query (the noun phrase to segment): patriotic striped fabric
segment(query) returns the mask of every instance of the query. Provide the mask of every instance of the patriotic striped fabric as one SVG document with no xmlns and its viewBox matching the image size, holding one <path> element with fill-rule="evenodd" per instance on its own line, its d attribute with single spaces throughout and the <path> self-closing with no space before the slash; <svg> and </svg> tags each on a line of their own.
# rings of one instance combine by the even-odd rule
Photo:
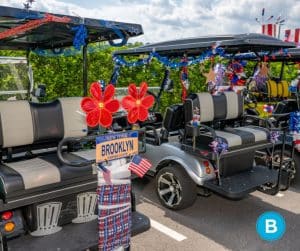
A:
<svg viewBox="0 0 300 251">
<path fill-rule="evenodd" d="M 121 246 L 125 248 L 129 247 L 130 242 L 131 224 L 131 193 L 130 195 L 131 188 L 131 184 L 109 185 L 100 184 L 97 189 L 99 198 L 98 203 L 98 219 L 99 233 L 98 250 L 105 251 L 111 251 Z"/>
<path fill-rule="evenodd" d="M 137 175 L 142 178 L 151 167 L 152 166 L 151 162 L 150 162 L 146 159 L 139 156 L 140 155 L 135 155 L 132 160 L 130 164 L 128 169 L 133 172 Z"/>
<path fill-rule="evenodd" d="M 276 37 L 276 24 L 263 24 L 262 27 L 262 33 L 266 35 L 273 36 L 271 37 Z"/>
<path fill-rule="evenodd" d="M 285 30 L 285 41 L 288 42 L 294 42 L 298 44 L 300 43 L 300 28 L 298 28 L 294 30 L 288 29 L 290 30 Z"/>
</svg>

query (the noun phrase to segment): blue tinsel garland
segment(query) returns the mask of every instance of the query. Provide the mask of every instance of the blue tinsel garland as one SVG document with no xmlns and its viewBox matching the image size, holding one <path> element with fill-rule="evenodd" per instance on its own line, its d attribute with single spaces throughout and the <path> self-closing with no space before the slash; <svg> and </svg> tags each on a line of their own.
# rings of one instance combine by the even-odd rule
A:
<svg viewBox="0 0 300 251">
<path fill-rule="evenodd" d="M 80 24 L 80 25 L 71 28 L 73 32 L 74 30 L 76 33 L 73 40 L 73 46 L 78 50 L 80 50 L 82 45 L 83 47 L 86 43 L 85 41 L 88 36 L 87 31 L 87 30 L 84 24 Z"/>
<path fill-rule="evenodd" d="M 300 133 L 300 112 L 298 111 L 296 112 L 292 112 L 290 113 L 289 128 L 291 132 L 295 132 Z"/>
<path fill-rule="evenodd" d="M 208 50 L 203 53 L 199 56 L 195 58 L 191 58 L 190 57 L 188 61 L 181 61 L 179 62 L 175 60 L 171 60 L 167 57 L 162 57 L 159 53 L 155 52 L 151 52 L 148 57 L 143 59 L 139 59 L 136 61 L 130 62 L 126 61 L 123 57 L 115 55 L 113 56 L 113 60 L 115 64 L 122 66 L 133 67 L 142 66 L 148 64 L 149 64 L 153 57 L 154 58 L 155 58 L 161 63 L 165 66 L 169 68 L 180 68 L 184 66 L 187 66 L 200 63 L 213 56 L 218 55 L 222 57 L 224 54 L 224 49 L 220 47 L 216 47 L 218 48 Z"/>
</svg>

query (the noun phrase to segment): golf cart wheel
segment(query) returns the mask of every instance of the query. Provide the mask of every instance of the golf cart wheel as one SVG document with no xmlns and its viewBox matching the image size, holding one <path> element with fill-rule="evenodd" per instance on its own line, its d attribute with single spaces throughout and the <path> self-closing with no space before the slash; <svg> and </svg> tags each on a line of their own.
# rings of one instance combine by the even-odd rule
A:
<svg viewBox="0 0 300 251">
<path fill-rule="evenodd" d="M 195 183 L 189 176 L 184 169 L 184 168 L 179 165 L 173 164 L 165 167 L 159 171 L 156 177 L 156 191 L 159 199 L 162 205 L 170 209 L 174 210 L 178 210 L 186 208 L 190 206 L 195 202 L 197 194 L 197 187 Z"/>
</svg>

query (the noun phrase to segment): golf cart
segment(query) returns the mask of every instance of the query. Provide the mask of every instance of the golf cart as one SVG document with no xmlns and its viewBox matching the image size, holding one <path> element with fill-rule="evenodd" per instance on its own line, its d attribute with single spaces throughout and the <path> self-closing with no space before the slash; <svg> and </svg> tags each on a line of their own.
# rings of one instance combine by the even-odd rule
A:
<svg viewBox="0 0 300 251">
<path fill-rule="evenodd" d="M 263 165 L 255 164 L 255 156 L 260 149 L 273 149 L 271 123 L 269 128 L 247 125 L 247 117 L 243 112 L 243 95 L 239 92 L 227 91 L 216 95 L 209 93 L 190 93 L 182 104 L 174 104 L 167 108 L 161 129 L 148 127 L 146 134 L 147 147 L 144 156 L 154 164 L 148 175 L 156 176 L 156 190 L 160 201 L 165 207 L 175 210 L 182 209 L 192 205 L 196 198 L 197 194 L 208 196 L 213 192 L 229 199 L 238 200 L 243 198 L 252 192 L 259 189 L 264 192 L 272 190 L 272 194 L 279 191 L 282 180 L 281 162 L 278 169 L 273 168 L 271 160 Z M 172 64 L 168 57 L 179 59 L 184 56 L 192 62 L 198 63 L 214 55 L 214 51 L 220 51 L 219 56 L 234 57 L 236 53 L 265 51 L 271 53 L 283 48 L 293 47 L 295 45 L 261 34 L 242 34 L 236 35 L 194 38 L 163 42 L 126 50 L 117 51 L 114 55 L 118 57 L 115 62 L 124 62 L 122 56 L 150 55 L 162 62 L 177 67 L 179 63 Z M 252 117 L 269 125 L 267 119 Z"/>
<path fill-rule="evenodd" d="M 98 134 L 94 128 L 88 128 L 80 111 L 81 97 L 62 97 L 50 102 L 44 103 L 31 101 L 32 85 L 28 84 L 26 94 L 27 100 L 6 100 L 0 102 L 1 125 L 0 133 L 1 155 L 0 180 L 0 234 L 1 250 L 84 250 L 98 245 L 97 202 L 97 166 L 95 162 L 95 138 Z M 83 95 L 87 95 L 87 48 L 89 43 L 107 41 L 113 45 L 115 39 L 123 38 L 122 45 L 130 37 L 139 35 L 143 33 L 141 25 L 100 20 L 63 15 L 58 15 L 27 10 L 0 6 L 0 50 L 26 50 L 28 55 L 34 50 L 49 50 L 55 53 L 73 45 L 79 27 L 85 27 L 86 36 L 83 40 Z M 132 234 L 135 235 L 148 229 L 150 225 L 147 217 L 135 211 L 134 196 L 132 202 Z"/>
<path fill-rule="evenodd" d="M 299 65 L 300 55 L 300 48 L 291 48 L 282 53 L 282 51 L 271 54 L 268 58 L 268 64 L 276 63 L 279 64 L 281 63 L 280 74 L 277 79 L 269 80 L 266 84 L 266 89 L 270 90 L 269 86 L 271 81 L 273 85 L 272 90 L 268 93 L 274 93 L 265 97 L 269 97 L 265 101 L 275 108 L 269 113 L 269 121 L 276 127 L 283 123 L 289 124 L 290 113 L 300 111 L 299 94 L 299 81 L 300 71 L 298 70 L 294 80 L 288 82 L 282 78 L 287 67 L 293 67 Z M 284 154 L 284 159 L 293 158 L 292 182 L 296 184 L 299 182 L 300 159 L 299 152 L 295 150 L 295 147 L 292 133 L 286 134 L 286 142 Z M 262 116 L 261 112 L 257 108 L 258 104 L 256 98 L 258 94 L 253 94 L 253 90 L 251 88 L 246 91 L 249 93 L 250 105 L 245 111 L 248 114 Z M 281 147 L 278 143 L 273 154 L 273 158 L 275 161 L 274 165 L 277 165 L 280 160 L 280 151 Z M 263 60 L 262 56 L 257 55 L 256 58 L 248 59 L 255 60 L 258 62 Z M 274 102 L 275 98 L 275 94 L 277 94 L 277 102 Z M 253 121 L 253 124 L 257 124 L 257 121 Z M 287 93 L 284 95 L 279 95 L 279 94 Z"/>
</svg>

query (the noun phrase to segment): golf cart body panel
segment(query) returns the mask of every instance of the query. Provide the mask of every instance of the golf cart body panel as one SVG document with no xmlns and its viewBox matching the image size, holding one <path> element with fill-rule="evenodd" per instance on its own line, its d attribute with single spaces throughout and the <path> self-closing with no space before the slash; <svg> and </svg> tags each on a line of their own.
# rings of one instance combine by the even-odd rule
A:
<svg viewBox="0 0 300 251">
<path fill-rule="evenodd" d="M 177 164 L 183 167 L 196 184 L 202 186 L 206 180 L 214 179 L 215 177 L 213 166 L 209 164 L 210 173 L 207 175 L 206 170 L 207 166 L 202 163 L 206 160 L 195 155 L 189 154 L 189 153 L 181 149 L 181 144 L 177 142 L 164 143 L 158 146 L 156 145 L 147 144 L 146 152 L 145 157 L 151 161 L 152 165 L 151 171 L 156 174 L 161 168 L 167 165 L 172 162 Z"/>
</svg>

